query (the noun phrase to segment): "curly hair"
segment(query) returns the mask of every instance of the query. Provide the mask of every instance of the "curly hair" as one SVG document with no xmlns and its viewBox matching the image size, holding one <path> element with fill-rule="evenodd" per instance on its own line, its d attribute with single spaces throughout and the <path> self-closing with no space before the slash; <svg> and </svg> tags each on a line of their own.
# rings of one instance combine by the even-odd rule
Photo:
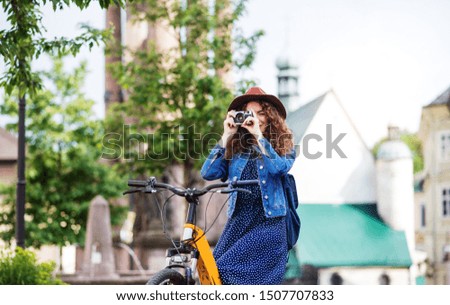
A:
<svg viewBox="0 0 450 305">
<path fill-rule="evenodd" d="M 276 108 L 272 104 L 265 101 L 255 101 L 260 104 L 267 118 L 267 122 L 268 124 L 263 133 L 263 135 L 270 143 L 279 156 L 283 156 L 290 152 L 294 148 L 292 131 L 288 128 L 286 122 L 279 114 Z M 250 153 L 254 152 L 253 147 L 254 145 L 258 145 L 257 140 L 248 130 L 240 126 L 235 134 L 230 138 L 226 144 L 225 159 L 231 159 L 234 154 L 241 153 Z M 238 111 L 244 109 L 248 103 L 242 106 Z"/>
</svg>

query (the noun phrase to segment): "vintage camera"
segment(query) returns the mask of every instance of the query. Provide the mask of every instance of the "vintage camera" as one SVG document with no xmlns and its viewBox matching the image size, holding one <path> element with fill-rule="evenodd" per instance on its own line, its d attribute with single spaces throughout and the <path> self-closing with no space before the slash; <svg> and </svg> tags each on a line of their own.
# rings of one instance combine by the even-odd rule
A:
<svg viewBox="0 0 450 305">
<path fill-rule="evenodd" d="M 235 112 L 234 123 L 239 126 L 242 125 L 245 120 L 249 117 L 253 117 L 253 115 L 252 111 L 237 111 Z"/>
</svg>

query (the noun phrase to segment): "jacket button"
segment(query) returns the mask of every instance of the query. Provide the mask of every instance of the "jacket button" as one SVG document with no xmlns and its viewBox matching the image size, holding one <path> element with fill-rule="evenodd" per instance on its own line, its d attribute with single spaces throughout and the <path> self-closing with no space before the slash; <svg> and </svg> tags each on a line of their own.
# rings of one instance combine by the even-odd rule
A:
<svg viewBox="0 0 450 305">
<path fill-rule="evenodd" d="M 265 195 L 264 198 L 267 199 L 268 199 L 268 195 Z"/>
<path fill-rule="evenodd" d="M 262 183 L 265 184 L 267 182 L 264 180 L 262 180 Z"/>
<path fill-rule="evenodd" d="M 269 210 L 268 215 L 271 215 L 273 213 L 270 211 Z"/>
<path fill-rule="evenodd" d="M 260 169 L 263 169 L 264 167 L 262 165 L 258 168 Z"/>
</svg>

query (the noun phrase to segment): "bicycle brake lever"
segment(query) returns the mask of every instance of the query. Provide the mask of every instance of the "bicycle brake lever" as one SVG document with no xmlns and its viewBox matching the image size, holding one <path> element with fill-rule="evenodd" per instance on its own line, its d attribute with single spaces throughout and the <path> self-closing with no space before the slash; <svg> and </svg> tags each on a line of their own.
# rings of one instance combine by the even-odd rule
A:
<svg viewBox="0 0 450 305">
<path fill-rule="evenodd" d="M 144 189 L 146 190 L 141 190 L 141 192 L 146 193 L 156 193 L 157 191 L 157 190 L 150 186 L 148 186 Z"/>
</svg>

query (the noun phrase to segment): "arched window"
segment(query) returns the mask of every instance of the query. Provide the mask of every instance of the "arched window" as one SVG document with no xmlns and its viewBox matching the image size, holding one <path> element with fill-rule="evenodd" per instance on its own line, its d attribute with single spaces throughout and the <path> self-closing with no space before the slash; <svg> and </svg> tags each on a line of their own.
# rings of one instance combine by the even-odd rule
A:
<svg viewBox="0 0 450 305">
<path fill-rule="evenodd" d="M 390 285 L 391 280 L 389 276 L 385 273 L 384 273 L 380 275 L 379 280 L 379 284 L 382 285 Z"/>
<path fill-rule="evenodd" d="M 342 285 L 343 283 L 343 279 L 341 275 L 339 273 L 336 272 L 332 273 L 332 274 L 330 278 L 330 284 L 333 285 Z"/>
</svg>

